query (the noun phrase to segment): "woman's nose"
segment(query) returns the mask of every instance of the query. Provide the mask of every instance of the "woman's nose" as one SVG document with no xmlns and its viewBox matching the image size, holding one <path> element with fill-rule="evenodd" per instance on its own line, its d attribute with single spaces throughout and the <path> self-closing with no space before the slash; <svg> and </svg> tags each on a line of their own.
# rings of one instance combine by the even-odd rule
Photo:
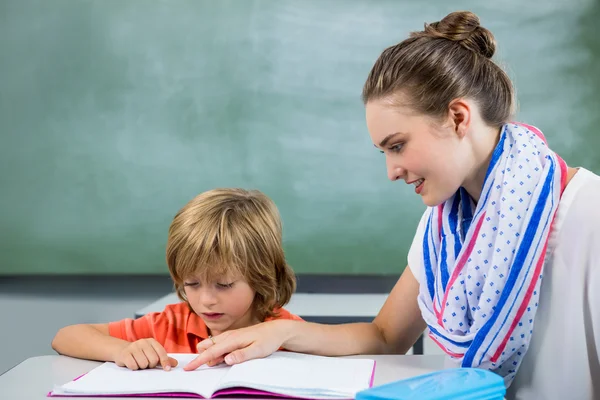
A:
<svg viewBox="0 0 600 400">
<path fill-rule="evenodd" d="M 400 179 L 404 176 L 405 172 L 401 167 L 390 165 L 388 165 L 387 169 L 388 177 L 391 181 L 395 181 Z"/>
</svg>

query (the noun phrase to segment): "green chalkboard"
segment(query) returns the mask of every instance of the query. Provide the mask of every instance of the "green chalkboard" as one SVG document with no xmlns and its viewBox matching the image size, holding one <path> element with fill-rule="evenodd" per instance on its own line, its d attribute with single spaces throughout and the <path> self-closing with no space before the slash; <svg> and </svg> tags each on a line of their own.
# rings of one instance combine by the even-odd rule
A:
<svg viewBox="0 0 600 400">
<path fill-rule="evenodd" d="M 405 267 L 406 255 L 423 206 L 411 187 L 387 181 L 383 157 L 373 148 L 367 133 L 359 94 L 370 67 L 382 49 L 455 9 L 472 9 L 496 35 L 500 46 L 498 55 L 517 84 L 520 101 L 519 119 L 543 128 L 552 146 L 570 163 L 599 171 L 600 43 L 595 27 L 600 15 L 598 2 L 547 2 L 532 6 L 514 0 L 488 3 L 434 1 L 315 0 L 311 1 L 206 0 L 186 1 L 110 0 L 0 0 L 0 274 L 165 274 L 164 250 L 168 226 L 175 212 L 196 194 L 214 187 L 236 186 L 261 189 L 275 200 L 283 216 L 285 249 L 290 263 L 298 273 L 397 274 Z"/>
</svg>

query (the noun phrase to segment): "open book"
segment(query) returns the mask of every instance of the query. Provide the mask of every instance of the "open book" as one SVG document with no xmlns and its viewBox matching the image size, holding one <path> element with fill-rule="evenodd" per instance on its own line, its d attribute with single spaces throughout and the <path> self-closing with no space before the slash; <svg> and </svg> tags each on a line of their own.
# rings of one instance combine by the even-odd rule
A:
<svg viewBox="0 0 600 400">
<path fill-rule="evenodd" d="M 157 396 L 213 398 L 218 396 L 237 395 L 241 394 L 266 396 L 289 397 L 308 399 L 353 399 L 356 393 L 372 386 L 375 368 L 375 361 L 370 359 L 352 359 L 315 356 L 289 352 L 277 352 L 265 358 L 253 360 L 232 366 L 220 365 L 213 367 L 203 366 L 194 371 L 184 371 L 183 367 L 198 354 L 169 354 L 178 360 L 178 366 L 167 372 L 159 368 L 133 371 L 109 362 L 102 364 L 79 378 L 60 386 L 56 386 L 47 396 L 54 397 L 89 396 Z"/>
</svg>

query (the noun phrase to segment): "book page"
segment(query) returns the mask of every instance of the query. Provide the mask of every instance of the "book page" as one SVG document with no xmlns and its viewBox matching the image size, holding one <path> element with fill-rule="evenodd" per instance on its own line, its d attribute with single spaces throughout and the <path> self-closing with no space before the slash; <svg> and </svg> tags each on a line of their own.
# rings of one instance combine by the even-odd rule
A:
<svg viewBox="0 0 600 400">
<path fill-rule="evenodd" d="M 168 354 L 179 361 L 178 366 L 173 368 L 169 371 L 165 371 L 159 368 L 133 371 L 109 362 L 101 365 L 78 379 L 65 384 L 54 389 L 52 394 L 132 394 L 182 392 L 193 393 L 206 398 L 210 397 L 222 379 L 231 368 L 224 364 L 214 367 L 203 366 L 194 371 L 184 371 L 183 367 L 197 356 L 197 354 Z"/>
<path fill-rule="evenodd" d="M 244 387 L 267 391 L 281 394 L 315 398 L 353 398 L 356 392 L 369 388 L 375 361 L 367 359 L 349 359 L 317 356 L 287 352 L 277 352 L 263 359 L 252 360 L 233 366 L 218 388 Z"/>
</svg>

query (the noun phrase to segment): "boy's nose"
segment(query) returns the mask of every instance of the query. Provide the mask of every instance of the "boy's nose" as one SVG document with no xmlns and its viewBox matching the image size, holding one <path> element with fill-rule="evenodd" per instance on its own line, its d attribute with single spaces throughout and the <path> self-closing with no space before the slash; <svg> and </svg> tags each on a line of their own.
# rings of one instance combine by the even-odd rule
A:
<svg viewBox="0 0 600 400">
<path fill-rule="evenodd" d="M 204 307 L 214 306 L 217 302 L 217 299 L 215 295 L 210 290 L 207 290 L 203 291 L 200 297 L 201 302 Z"/>
</svg>

